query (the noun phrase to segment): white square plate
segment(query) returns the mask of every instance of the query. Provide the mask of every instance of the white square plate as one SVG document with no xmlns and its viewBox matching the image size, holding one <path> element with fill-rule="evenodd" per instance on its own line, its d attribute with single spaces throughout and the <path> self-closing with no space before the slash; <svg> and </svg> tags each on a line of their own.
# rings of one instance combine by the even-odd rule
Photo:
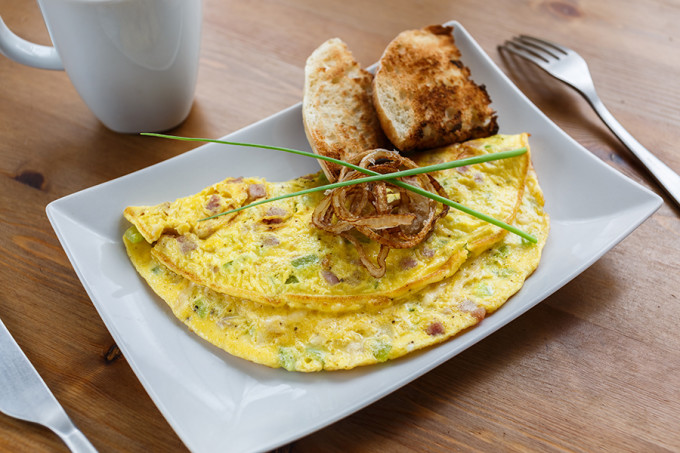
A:
<svg viewBox="0 0 680 453">
<path fill-rule="evenodd" d="M 383 364 L 344 372 L 294 373 L 253 364 L 229 355 L 191 334 L 138 276 L 127 258 L 121 238 L 127 225 L 121 214 L 127 205 L 155 204 L 191 194 L 228 176 L 261 176 L 277 182 L 319 170 L 316 162 L 308 158 L 264 150 L 208 144 L 154 166 L 54 201 L 47 208 L 48 216 L 77 273 L 104 322 L 149 395 L 188 448 L 196 452 L 225 451 L 255 451 L 271 449 L 319 429 L 371 403 L 436 367 L 530 309 L 579 274 L 637 227 L 661 205 L 661 198 L 607 166 L 568 136 L 537 109 L 498 68 L 460 24 L 452 21 L 456 42 L 476 82 L 485 84 L 497 110 L 502 133 L 530 132 L 533 160 L 546 200 L 546 208 L 552 219 L 551 233 L 540 265 L 519 293 L 478 326 L 438 346 Z M 309 150 L 302 125 L 300 104 L 227 136 L 229 140 L 274 145 Z"/>
</svg>

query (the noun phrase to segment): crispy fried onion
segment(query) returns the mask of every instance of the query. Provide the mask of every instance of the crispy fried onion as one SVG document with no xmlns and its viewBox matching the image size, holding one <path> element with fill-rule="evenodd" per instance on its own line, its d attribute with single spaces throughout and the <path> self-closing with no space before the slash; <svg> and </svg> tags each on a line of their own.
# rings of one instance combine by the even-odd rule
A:
<svg viewBox="0 0 680 453">
<path fill-rule="evenodd" d="M 437 220 L 448 213 L 449 207 L 396 185 L 392 181 L 384 180 L 341 187 L 331 190 L 313 212 L 312 222 L 316 227 L 344 238 L 354 245 L 364 266 L 373 277 L 380 278 L 385 274 L 387 256 L 392 248 L 402 249 L 414 247 L 423 241 L 433 229 Z M 365 151 L 352 157 L 350 163 L 384 174 L 418 167 L 416 163 L 394 151 L 378 149 Z M 445 189 L 428 173 L 399 178 L 399 180 L 428 191 L 446 196 Z M 374 263 L 367 254 L 361 241 L 355 231 L 381 244 Z M 364 173 L 343 166 L 338 181 L 346 181 L 366 177 Z"/>
</svg>

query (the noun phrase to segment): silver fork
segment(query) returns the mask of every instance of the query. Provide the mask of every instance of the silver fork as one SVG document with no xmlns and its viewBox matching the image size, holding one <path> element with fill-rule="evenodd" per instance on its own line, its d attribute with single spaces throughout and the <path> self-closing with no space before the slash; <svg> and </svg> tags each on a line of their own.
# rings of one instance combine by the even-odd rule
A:
<svg viewBox="0 0 680 453">
<path fill-rule="evenodd" d="M 498 46 L 499 51 L 505 50 L 534 63 L 544 70 L 550 75 L 572 87 L 584 97 L 608 127 L 617 137 L 649 171 L 656 180 L 666 191 L 680 208 L 680 176 L 639 143 L 614 117 L 606 108 L 597 94 L 586 62 L 579 54 L 572 50 L 560 45 L 530 36 L 521 35 Z"/>
</svg>

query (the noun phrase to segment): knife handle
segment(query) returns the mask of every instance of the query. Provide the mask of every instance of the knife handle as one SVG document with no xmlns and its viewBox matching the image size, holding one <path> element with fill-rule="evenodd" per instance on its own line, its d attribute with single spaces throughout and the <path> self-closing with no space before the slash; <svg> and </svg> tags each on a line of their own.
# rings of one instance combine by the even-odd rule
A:
<svg viewBox="0 0 680 453">
<path fill-rule="evenodd" d="M 71 451 L 75 453 L 97 453 L 97 450 L 95 448 L 83 434 L 82 432 L 77 429 L 67 436 L 61 438 Z"/>
<path fill-rule="evenodd" d="M 67 446 L 72 453 L 97 453 L 96 449 L 79 429 L 68 419 L 68 430 L 54 429 L 53 430 L 62 440 Z"/>
</svg>

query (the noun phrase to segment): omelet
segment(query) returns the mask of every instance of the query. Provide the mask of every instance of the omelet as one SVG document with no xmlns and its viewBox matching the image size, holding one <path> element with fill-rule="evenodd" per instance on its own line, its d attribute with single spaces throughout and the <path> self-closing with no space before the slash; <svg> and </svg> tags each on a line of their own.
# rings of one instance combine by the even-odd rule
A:
<svg viewBox="0 0 680 453">
<path fill-rule="evenodd" d="M 356 249 L 349 241 L 314 227 L 309 219 L 324 194 L 319 192 L 269 203 L 205 221 L 200 219 L 247 204 L 255 200 L 298 191 L 327 183 L 325 176 L 320 172 L 285 182 L 269 182 L 259 178 L 230 178 L 207 188 L 198 194 L 155 206 L 128 207 L 123 213 L 149 244 L 150 253 L 159 265 L 194 285 L 227 296 L 275 308 L 335 313 L 352 312 L 390 307 L 395 299 L 413 294 L 429 285 L 455 275 L 463 264 L 492 247 L 506 236 L 506 231 L 469 215 L 453 210 L 437 223 L 431 236 L 413 249 L 392 249 L 388 257 L 385 276 L 375 279 L 361 266 Z M 527 153 L 518 157 L 438 172 L 434 175 L 452 200 L 506 222 L 513 223 L 522 200 L 531 157 Z M 529 146 L 527 134 L 498 135 L 421 153 L 413 158 L 421 166 L 476 155 Z M 378 245 L 366 239 L 368 254 L 377 254 Z"/>
<path fill-rule="evenodd" d="M 478 246 L 454 273 L 402 297 L 391 299 L 389 304 L 380 308 L 366 307 L 336 312 L 286 304 L 277 306 L 216 291 L 172 270 L 154 250 L 154 245 L 132 226 L 124 236 L 124 242 L 131 260 L 138 272 L 168 305 L 176 317 L 200 337 L 235 356 L 268 366 L 304 372 L 346 369 L 392 360 L 419 349 L 445 341 L 463 330 L 479 323 L 486 315 L 495 311 L 522 286 L 525 280 L 538 266 L 549 229 L 549 218 L 543 208 L 544 200 L 533 169 L 529 164 L 523 179 L 520 200 L 513 214 L 501 207 L 505 204 L 512 205 L 511 197 L 495 202 L 497 195 L 490 193 L 472 194 L 480 178 L 497 187 L 514 183 L 517 173 L 502 174 L 480 168 L 460 169 L 461 178 L 452 178 L 447 189 L 451 194 L 510 216 L 513 224 L 536 237 L 538 242 L 533 244 L 513 234 L 498 235 L 498 231 L 490 228 L 481 237 L 471 233 L 483 227 L 455 218 L 459 215 L 452 212 L 441 227 L 448 233 L 435 235 L 436 241 L 457 237 L 471 238 Z M 465 145 L 465 152 L 482 152 L 485 143 L 495 145 L 507 143 L 507 139 L 497 138 Z M 419 259 L 430 256 L 421 248 L 410 253 Z M 446 151 L 432 154 L 431 160 L 446 158 Z M 427 247 L 439 251 L 438 243 L 429 241 Z"/>
</svg>

